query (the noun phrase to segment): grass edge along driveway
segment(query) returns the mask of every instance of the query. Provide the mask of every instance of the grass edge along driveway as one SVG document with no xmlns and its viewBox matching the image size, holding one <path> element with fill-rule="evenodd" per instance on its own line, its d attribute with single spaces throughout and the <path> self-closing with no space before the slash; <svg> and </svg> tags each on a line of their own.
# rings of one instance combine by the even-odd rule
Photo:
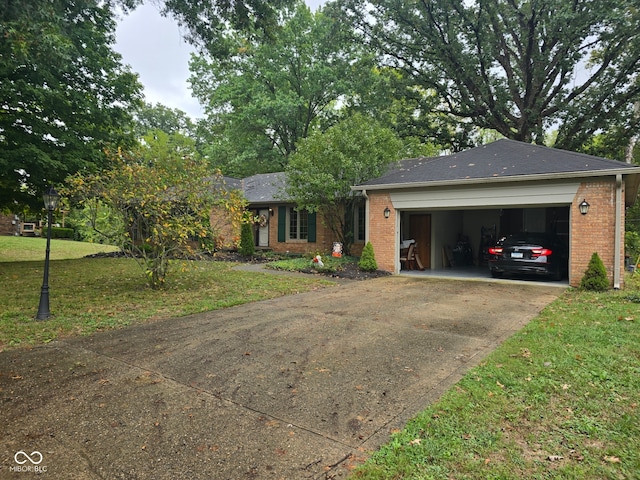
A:
<svg viewBox="0 0 640 480">
<path fill-rule="evenodd" d="M 625 291 L 596 294 L 569 289 L 522 330 L 508 340 L 437 401 L 413 419 L 350 476 L 354 479 L 502 479 L 525 478 L 564 479 L 568 478 L 595 479 L 640 478 L 640 276 L 628 277 Z"/>
<path fill-rule="evenodd" d="M 97 331 L 157 320 L 182 316 L 329 286 L 336 284 L 317 277 L 296 277 L 245 272 L 234 270 L 235 263 L 210 261 L 196 262 L 174 262 L 166 289 L 153 291 L 147 286 L 140 267 L 130 258 L 81 258 L 51 261 L 49 281 L 52 318 L 45 321 L 34 321 L 38 306 L 44 266 L 42 261 L 0 262 L 0 349 L 41 344 L 70 335 L 87 335 Z"/>
</svg>

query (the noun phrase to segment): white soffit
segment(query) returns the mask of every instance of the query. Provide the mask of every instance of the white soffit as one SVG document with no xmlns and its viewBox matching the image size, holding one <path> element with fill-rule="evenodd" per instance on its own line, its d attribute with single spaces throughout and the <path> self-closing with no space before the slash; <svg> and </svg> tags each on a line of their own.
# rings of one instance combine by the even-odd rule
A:
<svg viewBox="0 0 640 480">
<path fill-rule="evenodd" d="M 477 185 L 466 187 L 437 187 L 391 192 L 390 194 L 393 205 L 396 209 L 455 209 L 464 208 L 503 207 L 511 205 L 528 206 L 555 205 L 564 205 L 572 203 L 579 187 L 580 182 L 567 182 L 557 183 L 549 182 L 544 184 L 536 183 L 529 184 L 521 183 L 510 185 Z"/>
</svg>

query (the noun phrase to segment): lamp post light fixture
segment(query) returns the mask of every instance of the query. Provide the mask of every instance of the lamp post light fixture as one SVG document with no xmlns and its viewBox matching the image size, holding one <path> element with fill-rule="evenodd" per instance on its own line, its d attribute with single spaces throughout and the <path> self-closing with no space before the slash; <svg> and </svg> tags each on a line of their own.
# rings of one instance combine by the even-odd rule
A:
<svg viewBox="0 0 640 480">
<path fill-rule="evenodd" d="M 47 219 L 47 237 L 44 272 L 38 311 L 36 316 L 36 320 L 44 320 L 48 319 L 52 316 L 49 307 L 49 291 L 48 280 L 49 266 L 50 248 L 51 232 L 52 216 L 53 212 L 57 207 L 60 197 L 57 191 L 51 186 L 43 195 L 44 204 L 48 214 Z"/>
<path fill-rule="evenodd" d="M 384 216 L 385 218 L 389 218 L 390 216 L 390 211 L 389 207 L 386 207 L 384 211 Z"/>
<path fill-rule="evenodd" d="M 583 200 L 578 206 L 579 210 L 582 215 L 586 215 L 588 213 L 590 205 L 586 200 L 587 199 L 583 199 Z"/>
</svg>

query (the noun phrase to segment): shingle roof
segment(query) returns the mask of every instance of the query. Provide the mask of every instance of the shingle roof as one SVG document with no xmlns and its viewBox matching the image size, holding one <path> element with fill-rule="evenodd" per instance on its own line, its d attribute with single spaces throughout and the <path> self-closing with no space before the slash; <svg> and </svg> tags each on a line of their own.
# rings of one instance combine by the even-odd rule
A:
<svg viewBox="0 0 640 480">
<path fill-rule="evenodd" d="M 640 167 L 613 160 L 505 139 L 501 139 L 495 142 L 451 155 L 427 158 L 419 158 L 400 161 L 387 174 L 364 183 L 358 187 L 375 187 L 380 188 L 384 186 L 400 188 L 436 183 L 463 183 L 476 180 L 495 181 L 501 179 L 521 179 L 521 177 L 549 176 L 568 177 L 574 175 L 616 173 L 640 173 Z"/>
<path fill-rule="evenodd" d="M 286 202 L 288 197 L 285 192 L 286 173 L 282 172 L 273 173 L 258 174 L 241 179 L 233 179 L 229 177 L 225 178 L 227 184 L 239 189 L 243 192 L 245 197 L 250 204 L 271 203 L 277 202 L 282 203 Z"/>
</svg>

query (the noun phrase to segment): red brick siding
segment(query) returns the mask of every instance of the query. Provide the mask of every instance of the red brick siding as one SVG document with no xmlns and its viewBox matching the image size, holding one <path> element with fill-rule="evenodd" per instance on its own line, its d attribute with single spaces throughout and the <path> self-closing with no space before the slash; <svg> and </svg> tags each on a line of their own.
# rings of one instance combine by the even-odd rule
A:
<svg viewBox="0 0 640 480">
<path fill-rule="evenodd" d="M 590 182 L 585 182 L 581 184 L 571 206 L 570 267 L 570 282 L 572 286 L 578 286 L 586 270 L 592 254 L 597 251 L 606 268 L 610 283 L 613 286 L 614 274 L 614 255 L 616 183 L 614 179 Z M 588 213 L 582 216 L 578 209 L 578 205 L 585 198 L 590 205 Z M 624 242 L 624 208 L 621 208 L 621 245 L 623 250 Z M 624 255 L 621 255 L 620 264 L 621 272 L 624 272 Z M 623 274 L 619 280 L 623 283 Z"/>
<path fill-rule="evenodd" d="M 17 222 L 15 219 L 14 215 L 4 215 L 0 214 L 0 235 L 14 235 L 18 230 Z M 17 224 L 11 223 L 15 221 Z"/>
<path fill-rule="evenodd" d="M 288 252 L 294 254 L 317 253 L 328 255 L 332 252 L 334 237 L 330 229 L 324 225 L 321 212 L 316 215 L 316 242 L 310 242 L 303 240 L 287 240 L 283 242 L 278 242 L 278 205 L 270 206 L 273 213 L 269 218 L 269 249 L 275 252 L 284 253 Z M 240 226 L 232 225 L 224 209 L 213 209 L 210 216 L 211 223 L 219 248 L 237 248 L 240 236 Z M 361 241 L 353 244 L 351 248 L 351 254 L 357 256 L 361 254 L 364 245 Z"/>
<path fill-rule="evenodd" d="M 309 242 L 305 240 L 290 240 L 288 239 L 284 242 L 278 242 L 278 208 L 273 206 L 274 214 L 270 219 L 269 232 L 269 248 L 275 252 L 284 253 L 286 252 L 298 254 L 310 253 L 331 254 L 333 243 L 333 237 L 331 231 L 324 225 L 320 212 L 316 217 L 316 242 Z"/>
<path fill-rule="evenodd" d="M 369 234 L 369 240 L 372 244 L 377 264 L 379 269 L 388 271 L 395 272 L 396 245 L 395 246 L 396 234 L 395 230 L 396 220 L 396 213 L 388 193 L 379 193 L 369 193 L 369 214 L 368 218 Z M 384 210 L 389 207 L 390 213 L 389 219 L 384 217 Z"/>
</svg>

